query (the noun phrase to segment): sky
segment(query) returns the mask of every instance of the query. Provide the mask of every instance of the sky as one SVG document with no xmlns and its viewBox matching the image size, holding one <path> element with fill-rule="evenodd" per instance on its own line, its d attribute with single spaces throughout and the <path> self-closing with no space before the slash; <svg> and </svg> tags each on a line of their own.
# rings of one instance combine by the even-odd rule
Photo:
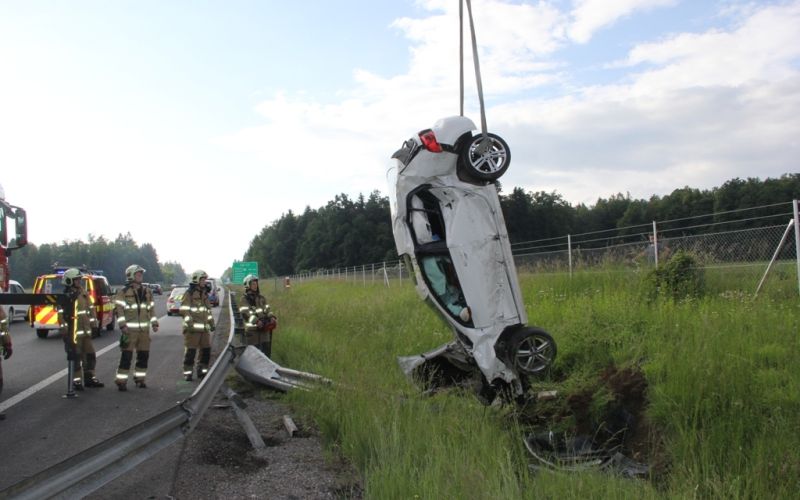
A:
<svg viewBox="0 0 800 500">
<path fill-rule="evenodd" d="M 311 0 L 300 2 L 241 0 L 0 0 L 0 180 L 9 202 L 27 209 L 30 241 L 39 245 L 129 233 L 137 242 L 154 244 L 161 261 L 177 261 L 189 272 L 199 268 L 216 277 L 242 256 L 257 233 L 284 214 L 322 206 L 339 194 L 389 193 L 385 175 L 391 156 L 404 140 L 441 118 L 459 114 L 459 0 Z M 644 199 L 686 186 L 707 190 L 735 177 L 775 177 L 800 170 L 800 1 L 678 0 L 472 0 L 488 128 L 508 141 L 512 162 L 502 181 L 505 189 L 557 192 L 574 205 L 621 193 Z M 465 115 L 481 124 L 470 46 L 466 47 Z"/>
</svg>

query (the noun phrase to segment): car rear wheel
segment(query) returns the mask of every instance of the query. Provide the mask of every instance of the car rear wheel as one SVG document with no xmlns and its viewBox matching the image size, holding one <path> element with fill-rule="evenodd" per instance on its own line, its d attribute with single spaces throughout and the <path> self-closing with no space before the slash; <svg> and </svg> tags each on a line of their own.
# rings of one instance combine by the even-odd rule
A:
<svg viewBox="0 0 800 500">
<path fill-rule="evenodd" d="M 107 326 L 106 324 L 106 330 L 109 331 L 113 331 L 115 327 L 116 317 L 116 315 L 113 315 L 111 321 Z"/>
<path fill-rule="evenodd" d="M 550 367 L 556 356 L 557 349 L 555 342 L 550 334 L 539 328 L 522 328 L 512 334 L 508 344 L 508 357 L 516 371 L 522 375 L 533 375 L 538 374 Z"/>
<path fill-rule="evenodd" d="M 485 181 L 494 181 L 501 177 L 510 166 L 510 150 L 506 142 L 500 137 L 492 133 L 487 133 L 487 140 L 485 145 L 483 133 L 479 133 L 463 144 L 460 151 L 458 160 L 460 169 L 467 175 L 472 178 Z"/>
<path fill-rule="evenodd" d="M 46 329 L 36 329 L 36 333 L 38 338 L 43 339 L 47 338 L 48 334 L 49 331 Z"/>
</svg>

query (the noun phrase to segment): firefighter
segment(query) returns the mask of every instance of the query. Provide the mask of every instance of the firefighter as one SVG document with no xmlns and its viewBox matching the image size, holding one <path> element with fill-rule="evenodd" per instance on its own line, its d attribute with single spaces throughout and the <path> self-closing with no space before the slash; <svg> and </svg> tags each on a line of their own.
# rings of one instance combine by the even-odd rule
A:
<svg viewBox="0 0 800 500">
<path fill-rule="evenodd" d="M 133 379 L 137 388 L 147 388 L 145 379 L 148 365 L 150 346 L 150 327 L 155 334 L 159 328 L 155 310 L 155 303 L 150 288 L 142 285 L 145 269 L 137 265 L 131 265 L 125 269 L 126 285 L 117 292 L 115 299 L 117 322 L 121 332 L 120 340 L 121 356 L 115 382 L 120 391 L 126 391 L 134 351 L 136 351 L 136 360 Z"/>
<path fill-rule="evenodd" d="M 269 357 L 271 355 L 272 333 L 277 325 L 277 317 L 271 312 L 265 297 L 260 294 L 257 276 L 250 274 L 245 277 L 243 281 L 245 292 L 239 307 L 239 311 L 244 324 L 246 345 L 252 345 L 256 347 Z"/>
<path fill-rule="evenodd" d="M 82 391 L 84 387 L 100 388 L 105 386 L 94 375 L 96 363 L 96 355 L 92 340 L 92 329 L 97 326 L 97 319 L 94 307 L 88 294 L 81 286 L 82 274 L 77 268 L 70 268 L 65 271 L 62 277 L 62 282 L 65 287 L 64 293 L 73 305 L 71 316 L 66 314 L 62 307 L 58 308 L 58 318 L 69 361 L 73 362 L 73 389 Z"/>
<path fill-rule="evenodd" d="M 0 361 L 0 394 L 2 394 L 3 384 L 2 359 L 8 359 L 12 356 L 13 353 L 12 342 L 9 330 L 9 322 L 7 316 L 3 307 L 0 307 L 0 353 L 2 358 Z M 0 412 L 0 420 L 5 420 L 5 414 Z"/>
<path fill-rule="evenodd" d="M 215 326 L 211 308 L 208 298 L 208 290 L 206 286 L 208 274 L 201 270 L 197 270 L 192 275 L 189 287 L 181 299 L 180 313 L 183 318 L 183 330 L 185 349 L 185 355 L 183 365 L 183 373 L 186 380 L 191 382 L 198 348 L 200 351 L 199 361 L 197 363 L 197 379 L 202 379 L 208 371 L 211 350 L 210 333 L 215 331 Z"/>
</svg>

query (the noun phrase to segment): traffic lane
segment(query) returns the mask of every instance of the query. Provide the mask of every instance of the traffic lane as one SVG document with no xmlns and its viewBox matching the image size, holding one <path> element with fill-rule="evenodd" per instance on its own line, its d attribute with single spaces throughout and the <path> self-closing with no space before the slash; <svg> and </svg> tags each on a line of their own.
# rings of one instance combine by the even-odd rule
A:
<svg viewBox="0 0 800 500">
<path fill-rule="evenodd" d="M 26 322 L 14 322 L 10 326 L 14 352 L 11 358 L 3 361 L 4 385 L 3 391 L 0 397 L 0 404 L 19 393 L 45 380 L 67 367 L 66 354 L 63 340 L 57 330 L 53 330 L 45 339 L 38 338 L 34 329 Z M 98 353 L 98 367 L 105 363 L 108 356 L 103 350 L 107 346 L 118 343 L 119 339 L 119 330 L 109 331 L 102 329 L 100 337 L 93 339 L 94 348 Z M 155 301 L 157 315 L 162 316 L 166 314 L 166 299 L 162 296 L 156 296 Z"/>
<path fill-rule="evenodd" d="M 183 340 L 180 317 L 161 317 L 159 333 L 153 334 L 146 389 L 138 389 L 130 382 L 128 391 L 119 392 L 113 384 L 120 351 L 114 348 L 104 360 L 98 360 L 97 376 L 107 384 L 105 388 L 83 390 L 73 399 L 63 399 L 66 388 L 66 378 L 50 385 L 6 410 L 7 418 L 0 425 L 0 429 L 13 431 L 0 433 L 0 461 L 3 465 L 3 472 L 0 476 L 0 490 L 74 455 L 172 407 L 189 396 L 195 389 L 198 382 L 186 382 L 182 376 Z M 221 308 L 215 308 L 216 316 Z"/>
</svg>

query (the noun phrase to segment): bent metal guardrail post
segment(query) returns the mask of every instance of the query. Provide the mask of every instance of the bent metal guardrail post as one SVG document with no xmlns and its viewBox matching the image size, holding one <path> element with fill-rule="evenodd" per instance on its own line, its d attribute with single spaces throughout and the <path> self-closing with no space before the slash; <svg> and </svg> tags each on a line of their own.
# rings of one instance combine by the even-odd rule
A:
<svg viewBox="0 0 800 500">
<path fill-rule="evenodd" d="M 230 328 L 225 348 L 217 358 L 211 369 L 191 396 L 172 408 L 115 436 L 11 486 L 0 492 L 0 498 L 20 499 L 69 498 L 80 498 L 93 492 L 156 454 L 163 449 L 188 435 L 196 426 L 213 397 L 220 388 L 227 372 L 235 357 L 235 353 L 231 345 L 235 328 L 235 297 L 229 292 L 229 308 Z"/>
</svg>

